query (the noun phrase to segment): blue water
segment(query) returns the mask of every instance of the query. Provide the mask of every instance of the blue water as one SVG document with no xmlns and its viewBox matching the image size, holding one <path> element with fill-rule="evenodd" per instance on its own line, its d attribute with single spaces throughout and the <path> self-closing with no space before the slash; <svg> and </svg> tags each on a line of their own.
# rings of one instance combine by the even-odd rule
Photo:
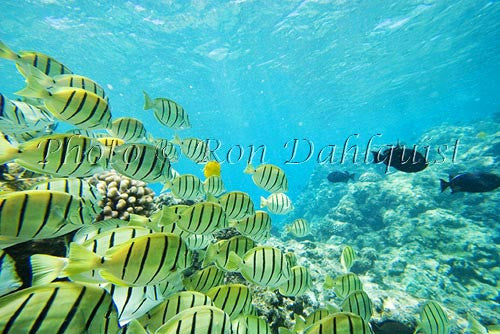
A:
<svg viewBox="0 0 500 334">
<path fill-rule="evenodd" d="M 150 111 L 143 111 L 143 89 L 155 97 L 169 97 L 181 104 L 190 114 L 192 129 L 177 132 L 182 137 L 191 136 L 219 139 L 223 147 L 215 153 L 226 161 L 229 148 L 240 144 L 245 150 L 242 159 L 237 161 L 238 151 L 233 149 L 230 161 L 223 164 L 223 176 L 227 189 L 248 191 L 256 202 L 263 193 L 254 186 L 249 176 L 242 173 L 248 159 L 248 145 L 266 145 L 265 161 L 279 165 L 287 171 L 292 200 L 298 197 L 316 163 L 316 154 L 325 144 L 337 144 L 339 151 L 349 135 L 360 134 L 350 141 L 364 147 L 372 135 L 381 134 L 376 144 L 387 144 L 400 139 L 411 145 L 428 128 L 441 124 L 468 124 L 499 111 L 500 47 L 500 3 L 496 1 L 470 0 L 460 1 L 201 1 L 117 1 L 7 0 L 0 3 L 0 39 L 15 50 L 34 50 L 46 53 L 61 61 L 75 72 L 92 78 L 106 88 L 114 117 L 130 116 L 139 118 L 155 137 L 171 138 L 175 132 L 158 124 Z M 1 59 L 0 64 L 0 91 L 10 97 L 23 86 L 22 78 L 15 70 L 14 63 Z M 315 145 L 314 155 L 306 163 L 286 164 L 291 155 L 291 142 L 286 149 L 283 144 L 294 139 L 307 139 Z M 201 167 L 184 160 L 174 167 L 183 173 L 194 172 L 201 176 Z M 294 162 L 303 160 L 307 151 L 302 146 Z M 350 169 L 349 164 L 341 167 L 337 160 L 332 168 Z"/>
</svg>

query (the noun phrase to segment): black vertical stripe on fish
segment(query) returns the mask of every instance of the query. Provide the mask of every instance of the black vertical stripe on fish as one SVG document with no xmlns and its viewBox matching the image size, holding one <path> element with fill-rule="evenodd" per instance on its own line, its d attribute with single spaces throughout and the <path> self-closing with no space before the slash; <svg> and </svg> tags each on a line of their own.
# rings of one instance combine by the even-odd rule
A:
<svg viewBox="0 0 500 334">
<path fill-rule="evenodd" d="M 33 236 L 34 239 L 39 233 L 40 233 L 47 223 L 49 219 L 51 211 L 51 209 L 53 194 L 52 192 L 49 192 L 49 198 L 47 202 L 46 201 L 45 209 L 42 222 L 38 229 Z"/>
<path fill-rule="evenodd" d="M 66 156 L 68 149 L 68 137 L 63 137 L 62 147 L 60 148 L 61 154 L 59 161 L 58 167 L 56 169 L 56 173 L 59 173 L 60 168 L 65 164 Z"/>
<path fill-rule="evenodd" d="M 38 54 L 35 54 L 35 56 L 33 60 L 33 66 L 36 67 L 37 67 L 38 63 Z M 45 74 L 47 74 L 46 72 Z"/>
<path fill-rule="evenodd" d="M 123 279 L 125 275 L 127 267 L 132 251 L 135 244 L 135 242 L 132 242 L 129 248 L 126 256 L 125 261 L 123 265 L 121 278 Z"/>
<path fill-rule="evenodd" d="M 31 293 L 23 302 L 17 309 L 9 319 L 6 323 L 3 333 L 3 334 L 7 334 L 10 330 L 11 328 L 14 324 L 16 320 L 21 314 L 23 310 L 29 302 L 30 300 L 34 295 L 34 293 Z M 13 334 L 18 334 L 16 333 L 15 333 Z"/>
<path fill-rule="evenodd" d="M 64 107 L 60 113 L 61 115 L 64 114 L 64 113 L 69 106 L 73 98 L 76 93 L 76 90 L 73 90 L 70 95 Z"/>
<path fill-rule="evenodd" d="M 51 65 L 51 58 L 49 57 L 47 57 L 46 71 L 44 72 L 48 75 L 50 73 Z"/>
<path fill-rule="evenodd" d="M 143 177 L 145 179 L 149 177 L 154 170 L 158 162 L 158 154 L 155 153 L 154 156 L 154 158 L 150 165 L 150 169 L 147 172 Z M 143 148 L 143 152 L 144 151 L 147 149 Z M 139 164 L 138 169 L 140 166 Z M 161 173 L 160 174 L 161 176 Z"/>
<path fill-rule="evenodd" d="M 143 164 L 146 152 L 146 147 L 142 147 L 140 154 L 139 161 L 137 165 L 137 166 L 136 170 L 131 174 L 136 175 L 137 175 L 138 171 L 139 171 Z"/>
<path fill-rule="evenodd" d="M 182 246 L 182 241 L 179 236 L 177 247 L 177 250 L 175 258 L 175 260 L 170 271 L 174 271 L 177 265 L 178 259 L 179 261 L 179 256 Z M 168 243 L 165 248 L 166 250 L 168 247 Z M 189 253 L 185 252 L 186 256 Z"/>
<path fill-rule="evenodd" d="M 101 100 L 98 96 L 96 99 L 96 104 L 95 102 L 94 106 L 87 116 L 86 118 L 81 121 L 76 123 L 77 126 L 85 123 L 94 116 L 97 110 Z M 101 119 L 99 119 L 100 122 L 102 118 L 105 113 L 104 111 L 102 116 L 101 114 Z M 108 107 L 106 104 L 106 111 Z"/>
<path fill-rule="evenodd" d="M 75 315 L 82 300 L 87 288 L 84 285 L 77 299 L 66 316 L 61 326 L 57 332 L 57 334 L 63 334 L 66 332 L 66 328 L 68 327 Z"/>
<path fill-rule="evenodd" d="M 95 317 L 97 313 L 104 301 L 106 297 L 107 293 L 105 290 L 103 290 L 100 298 L 90 313 L 85 325 L 84 330 L 87 332 L 89 329 L 91 324 Z"/>
<path fill-rule="evenodd" d="M 23 201 L 21 205 L 20 216 L 19 214 L 17 228 L 16 237 L 18 237 L 22 229 L 24 221 L 24 217 L 26 212 L 26 209 L 28 201 L 29 196 L 28 194 L 24 194 Z"/>
<path fill-rule="evenodd" d="M 36 334 L 38 330 L 42 324 L 48 313 L 58 293 L 59 289 L 60 288 L 55 288 L 52 294 L 40 313 L 30 329 L 29 334 Z"/>
<path fill-rule="evenodd" d="M 149 251 L 151 240 L 151 238 L 147 238 L 147 241 L 144 252 L 142 256 L 141 263 L 139 267 L 139 270 L 137 274 L 136 279 L 132 282 L 135 284 L 140 277 L 144 269 L 145 263 L 147 259 Z"/>
<path fill-rule="evenodd" d="M 162 255 L 159 266 L 158 266 L 156 271 L 153 275 L 151 279 L 149 280 L 147 285 L 153 281 L 156 277 L 162 268 L 166 259 L 166 253 L 167 253 L 166 249 L 168 249 L 168 237 L 166 236 L 164 236 L 164 250 L 162 251 Z"/>
<path fill-rule="evenodd" d="M 75 115 L 79 114 L 82 109 L 84 106 L 85 105 L 88 93 L 86 92 L 85 91 L 79 105 L 73 114 L 66 118 L 66 120 L 71 120 Z"/>
</svg>

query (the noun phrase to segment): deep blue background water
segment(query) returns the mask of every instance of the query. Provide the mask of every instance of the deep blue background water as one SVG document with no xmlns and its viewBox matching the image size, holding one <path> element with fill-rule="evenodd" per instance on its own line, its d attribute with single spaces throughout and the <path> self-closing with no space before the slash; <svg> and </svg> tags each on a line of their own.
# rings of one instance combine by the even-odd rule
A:
<svg viewBox="0 0 500 334">
<path fill-rule="evenodd" d="M 293 138 L 308 139 L 315 144 L 315 154 L 325 144 L 343 145 L 349 135 L 357 133 L 360 137 L 352 142 L 364 146 L 369 138 L 376 133 L 383 134 L 375 143 L 390 143 L 400 139 L 411 145 L 428 128 L 444 123 L 468 124 L 499 111 L 500 46 L 500 3 L 496 1 L 470 0 L 454 1 L 191 1 L 127 1 L 7 0 L 0 3 L 0 39 L 15 50 L 34 50 L 46 53 L 63 62 L 76 73 L 91 77 L 106 88 L 114 117 L 130 116 L 139 118 L 155 137 L 171 138 L 174 132 L 157 124 L 151 111 L 143 111 L 143 89 L 155 97 L 169 97 L 180 103 L 190 114 L 192 129 L 177 132 L 181 137 L 190 136 L 220 139 L 222 146 L 220 158 L 234 145 L 242 145 L 247 151 L 239 163 L 223 165 L 223 178 L 229 190 L 239 189 L 251 193 L 256 203 L 262 192 L 253 185 L 249 176 L 242 174 L 248 155 L 248 145 L 267 145 L 265 161 L 282 166 L 288 173 L 291 199 L 297 197 L 316 163 L 313 158 L 305 164 L 286 165 L 292 150 L 282 146 Z M 24 85 L 12 62 L 0 59 L 0 91 L 10 97 Z M 201 168 L 188 161 L 183 161 L 174 167 L 182 173 L 194 172 L 201 176 Z"/>
</svg>

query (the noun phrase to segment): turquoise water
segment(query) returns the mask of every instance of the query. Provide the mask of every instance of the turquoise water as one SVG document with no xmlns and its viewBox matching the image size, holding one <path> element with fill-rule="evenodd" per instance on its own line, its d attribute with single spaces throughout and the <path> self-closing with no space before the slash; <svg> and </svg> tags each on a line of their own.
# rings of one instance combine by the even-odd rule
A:
<svg viewBox="0 0 500 334">
<path fill-rule="evenodd" d="M 256 166 L 263 162 L 276 164 L 285 170 L 289 184 L 288 194 L 298 209 L 289 216 L 273 216 L 273 228 L 280 233 L 282 225 L 302 216 L 315 222 L 316 241 L 331 244 L 337 230 L 321 225 L 330 218 L 337 222 L 343 219 L 331 216 L 331 208 L 344 205 L 340 198 L 349 192 L 345 189 L 324 184 L 328 171 L 347 170 L 359 174 L 375 171 L 384 177 L 384 168 L 374 168 L 366 145 L 378 147 L 400 141 L 408 145 L 430 145 L 431 158 L 438 156 L 437 148 L 441 145 L 453 146 L 460 138 L 459 163 L 460 172 L 470 165 L 490 171 L 498 164 L 498 132 L 500 60 L 500 2 L 479 0 L 323 1 L 202 1 L 124 1 L 7 0 L 0 2 L 0 40 L 16 51 L 31 50 L 43 52 L 62 62 L 74 72 L 91 78 L 103 86 L 108 96 L 113 117 L 137 117 L 155 138 L 196 137 L 209 140 L 221 165 L 226 190 L 248 191 L 258 208 L 259 197 L 269 194 L 256 187 L 249 176 L 243 173 L 252 149 L 266 147 L 263 160 L 258 153 L 251 162 Z M 419 179 L 419 174 L 406 180 L 398 174 L 380 188 L 387 192 L 397 191 L 387 185 L 392 179 L 396 185 L 414 184 L 426 190 L 419 194 L 405 188 L 401 198 L 433 193 L 436 197 L 426 198 L 426 210 L 444 208 L 476 222 L 487 221 L 484 233 L 493 230 L 488 247 L 498 249 L 498 216 L 487 200 L 498 204 L 498 197 L 439 197 L 439 177 L 445 178 L 454 165 L 450 163 L 453 154 L 450 148 L 446 153 L 447 165 L 431 164 L 432 173 Z M 152 112 L 143 110 L 143 89 L 153 97 L 168 97 L 181 104 L 190 115 L 191 129 L 176 131 L 159 125 Z M 25 83 L 12 62 L 0 58 L 0 92 L 13 100 Z M 498 303 L 498 295 L 484 299 L 495 302 L 475 308 L 476 315 L 485 310 L 487 325 L 499 320 L 492 310 Z M 202 167 L 184 158 L 173 167 L 182 173 L 193 173 L 202 178 Z M 381 196 L 386 202 L 367 201 L 368 205 L 390 209 L 396 200 Z M 446 306 L 465 318 L 465 305 L 450 301 Z M 319 167 L 327 152 L 328 145 L 336 145 L 334 159 Z M 498 263 L 496 259 L 491 287 L 498 290 Z M 413 293 L 423 300 L 438 296 L 437 289 L 425 294 Z M 490 161 L 482 155 L 496 141 L 496 148 Z M 407 207 L 416 215 L 403 216 L 406 222 L 420 214 L 421 207 Z M 364 227 L 351 233 L 365 233 L 375 240 L 373 229 Z M 365 197 L 349 189 L 359 201 L 353 200 L 362 209 Z M 487 293 L 482 290 L 463 295 L 480 299 Z M 358 249 L 375 246 L 357 239 Z M 477 124 L 496 118 L 494 125 Z M 366 186 L 367 192 L 376 193 L 377 187 Z M 154 183 L 153 189 L 159 193 L 162 186 Z M 475 245 L 459 252 L 469 254 Z M 57 130 L 70 129 L 61 122 Z M 354 149 L 357 144 L 357 156 L 354 163 Z M 407 202 L 397 202 L 406 209 Z M 477 205 L 479 214 L 472 212 Z"/>
<path fill-rule="evenodd" d="M 241 145 L 247 151 L 238 163 L 239 149 L 234 148 L 231 159 L 234 165 L 224 167 L 224 172 L 231 175 L 226 182 L 228 189 L 251 188 L 251 180 L 240 175 L 248 158 L 248 145 L 267 145 L 265 161 L 283 165 L 291 183 L 290 197 L 296 198 L 316 163 L 314 157 L 304 164 L 284 165 L 291 155 L 291 143 L 287 150 L 283 144 L 295 138 L 312 140 L 316 154 L 326 143 L 342 146 L 349 135 L 360 134 L 357 143 L 364 147 L 371 135 L 381 133 L 380 143 L 387 144 L 399 139 L 411 144 L 429 127 L 446 122 L 466 124 L 498 111 L 498 78 L 500 73 L 498 39 L 500 8 L 497 1 L 372 1 L 358 2 L 336 1 L 126 1 L 5 1 L 0 5 L 1 39 L 14 50 L 37 50 L 51 55 L 78 73 L 92 78 L 107 88 L 114 117 L 135 116 L 145 122 L 146 129 L 156 136 L 171 138 L 174 131 L 157 126 L 151 111 L 143 111 L 142 89 L 153 95 L 173 98 L 189 112 L 193 126 L 179 135 L 219 139 L 222 145 L 221 158 L 235 145 Z M 1 61 L 2 92 L 10 96 L 24 84 L 9 61 Z"/>
</svg>

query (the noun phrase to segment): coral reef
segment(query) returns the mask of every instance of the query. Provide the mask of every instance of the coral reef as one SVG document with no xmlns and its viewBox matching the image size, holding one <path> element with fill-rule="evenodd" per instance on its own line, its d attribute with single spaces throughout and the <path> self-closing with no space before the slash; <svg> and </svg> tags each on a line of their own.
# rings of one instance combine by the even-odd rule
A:
<svg viewBox="0 0 500 334">
<path fill-rule="evenodd" d="M 384 166 L 362 165 L 363 171 L 355 182 L 332 184 L 325 179 L 329 171 L 337 170 L 339 166 L 320 166 L 314 171 L 304 193 L 295 203 L 296 211 L 287 218 L 287 223 L 303 216 L 311 222 L 313 232 L 307 241 L 286 237 L 287 247 L 294 251 L 300 262 L 310 268 L 317 288 L 327 274 L 333 276 L 340 274 L 339 259 L 342 245 L 351 245 L 357 252 L 358 257 L 351 270 L 359 275 L 375 307 L 374 322 L 381 324 L 392 319 L 413 328 L 421 305 L 425 300 L 432 299 L 442 303 L 451 321 L 452 333 L 462 332 L 467 325 L 467 312 L 471 312 L 482 324 L 494 324 L 500 321 L 498 312 L 500 269 L 498 215 L 500 204 L 500 191 L 485 193 L 441 193 L 439 179 L 448 179 L 448 173 L 482 171 L 494 172 L 500 170 L 497 148 L 500 141 L 497 123 L 483 121 L 473 127 L 443 126 L 430 129 L 417 142 L 433 147 L 459 139 L 458 153 L 455 160 L 451 161 L 451 146 L 447 152 L 447 161 L 433 163 L 424 171 L 413 174 L 392 171 L 385 175 Z M 333 293 L 319 289 L 317 297 L 320 302 L 335 301 Z M 431 153 L 430 159 L 436 159 Z"/>
<path fill-rule="evenodd" d="M 95 185 L 98 191 L 103 195 L 103 199 L 99 202 L 99 206 L 104 210 L 96 217 L 96 221 L 112 218 L 119 218 L 124 220 L 128 220 L 131 214 L 137 214 L 145 216 L 149 216 L 155 209 L 154 200 L 154 191 L 148 187 L 145 182 L 134 180 L 119 174 L 114 171 L 108 171 L 95 175 L 88 179 L 89 183 Z"/>
<path fill-rule="evenodd" d="M 20 191 L 27 190 L 31 188 L 37 183 L 47 179 L 47 177 L 25 169 L 19 165 L 12 162 L 0 165 L 0 190 L 15 191 Z"/>
</svg>

